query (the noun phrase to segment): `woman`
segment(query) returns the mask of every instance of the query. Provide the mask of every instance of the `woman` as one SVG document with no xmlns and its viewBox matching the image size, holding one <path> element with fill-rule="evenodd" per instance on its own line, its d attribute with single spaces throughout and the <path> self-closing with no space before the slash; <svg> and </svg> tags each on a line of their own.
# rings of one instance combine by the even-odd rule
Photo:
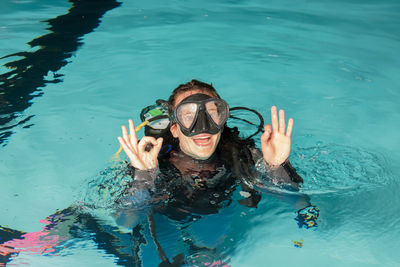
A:
<svg viewBox="0 0 400 267">
<path fill-rule="evenodd" d="M 247 206 L 256 206 L 261 196 L 250 185 L 257 182 L 257 177 L 264 176 L 265 180 L 278 184 L 288 185 L 292 188 L 297 189 L 303 180 L 295 171 L 288 161 L 291 147 L 291 135 L 293 127 L 293 119 L 289 119 L 287 127 L 285 121 L 285 115 L 283 110 L 279 110 L 279 120 L 275 105 L 271 109 L 272 126 L 268 124 L 264 126 L 264 132 L 261 136 L 261 151 L 255 147 L 254 141 L 240 138 L 236 128 L 229 128 L 225 124 L 229 116 L 229 107 L 220 97 L 213 86 L 196 80 L 194 80 L 176 87 L 169 99 L 170 133 L 157 139 L 150 136 L 145 136 L 138 142 L 133 121 L 129 120 L 129 137 L 127 127 L 122 126 L 122 137 L 117 137 L 130 161 L 130 173 L 133 178 L 128 198 L 124 199 L 125 203 L 130 201 L 137 203 L 145 199 L 172 200 L 169 206 L 184 208 L 191 211 L 199 212 L 203 211 L 214 212 L 221 202 L 227 199 L 235 188 L 235 184 L 239 184 L 246 193 L 241 203 Z M 159 156 L 164 139 L 173 144 L 175 148 L 167 155 Z M 169 191 L 167 199 L 159 193 Z M 221 195 L 221 191 L 229 193 Z M 139 201 L 136 196 L 141 196 Z"/>
<path fill-rule="evenodd" d="M 275 106 L 271 108 L 272 125 L 265 125 L 265 131 L 261 138 L 261 151 L 255 147 L 254 141 L 240 138 L 237 129 L 227 127 L 225 123 L 229 115 L 229 107 L 219 96 L 211 85 L 194 80 L 176 88 L 169 99 L 169 110 L 172 123 L 167 134 L 157 139 L 147 135 L 138 142 L 132 120 L 129 120 L 130 138 L 126 126 L 122 127 L 123 136 L 118 139 L 130 160 L 127 173 L 134 178 L 122 195 L 119 210 L 115 212 L 116 225 L 110 225 L 86 212 L 86 205 L 80 206 L 73 205 L 48 217 L 43 221 L 46 225 L 41 232 L 25 233 L 0 226 L 0 264 L 9 262 L 13 257 L 22 251 L 30 251 L 33 243 L 38 253 L 54 253 L 70 240 L 88 238 L 96 242 L 98 247 L 117 257 L 117 264 L 129 266 L 141 266 L 140 248 L 142 244 L 146 244 L 144 224 L 137 221 L 140 209 L 130 208 L 144 204 L 151 204 L 151 212 L 147 213 L 148 209 L 144 209 L 161 262 L 159 266 L 180 266 L 187 260 L 181 250 L 171 261 L 166 256 L 175 254 L 165 252 L 156 238 L 154 213 L 160 213 L 185 224 L 180 233 L 189 250 L 188 255 L 215 250 L 216 245 L 211 240 L 207 247 L 196 244 L 195 231 L 191 231 L 186 223 L 205 214 L 216 213 L 222 207 L 231 203 L 231 197 L 237 186 L 241 187 L 239 204 L 250 207 L 256 207 L 262 196 L 252 186 L 261 182 L 269 182 L 280 185 L 287 185 L 296 190 L 303 180 L 291 166 L 288 160 L 293 122 L 291 118 L 286 129 L 283 109 L 279 113 L 279 120 Z M 309 206 L 315 214 L 310 214 L 308 209 L 299 210 L 298 222 L 309 227 L 313 227 L 318 216 L 318 209 Z M 218 238 L 224 234 L 217 234 L 216 226 L 227 229 L 222 223 L 212 217 L 203 218 L 205 228 L 213 224 L 213 233 L 206 236 Z M 309 201 L 306 196 L 293 194 L 285 199 L 307 208 Z M 160 153 L 163 143 L 172 146 L 170 153 Z M 121 225 L 131 227 L 132 231 L 128 234 L 120 230 Z M 125 175 L 125 168 L 115 170 L 115 175 Z"/>
</svg>

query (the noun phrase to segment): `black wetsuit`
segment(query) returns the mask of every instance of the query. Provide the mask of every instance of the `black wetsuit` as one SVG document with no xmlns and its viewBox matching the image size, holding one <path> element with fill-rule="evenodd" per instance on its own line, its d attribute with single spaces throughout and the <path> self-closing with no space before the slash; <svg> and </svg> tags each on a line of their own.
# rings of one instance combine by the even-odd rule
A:
<svg viewBox="0 0 400 267">
<path fill-rule="evenodd" d="M 155 237 L 156 227 L 153 212 L 163 214 L 175 220 L 187 222 L 206 214 L 217 213 L 219 209 L 230 204 L 232 200 L 232 194 L 240 186 L 240 194 L 244 199 L 238 200 L 240 204 L 250 207 L 256 207 L 261 198 L 261 194 L 252 186 L 261 181 L 270 182 L 274 185 L 283 185 L 288 186 L 294 190 L 298 190 L 299 184 L 303 181 L 290 164 L 286 162 L 272 171 L 264 162 L 260 150 L 255 147 L 254 143 L 238 138 L 234 130 L 226 127 L 222 135 L 215 153 L 208 160 L 196 160 L 181 152 L 177 144 L 170 146 L 167 153 L 160 153 L 158 170 L 143 171 L 137 170 L 131 167 L 118 169 L 122 173 L 126 173 L 132 177 L 131 181 L 123 191 L 122 196 L 117 198 L 118 209 L 122 207 L 119 213 L 115 212 L 117 224 L 125 226 L 130 222 L 119 224 L 120 219 L 129 217 L 129 211 L 134 213 L 139 211 L 135 206 L 151 207 L 152 212 L 148 215 L 151 230 L 161 261 L 160 266 L 180 266 L 183 261 L 182 254 L 178 255 L 169 261 Z M 58 212 L 45 219 L 51 223 L 41 231 L 50 236 L 55 235 L 68 239 L 81 238 L 88 236 L 98 244 L 98 248 L 116 256 L 118 264 L 126 266 L 141 266 L 140 246 L 147 243 L 146 239 L 143 233 L 145 228 L 143 224 L 132 221 L 132 229 L 131 233 L 120 232 L 118 227 L 104 224 L 102 220 L 93 216 L 80 207 L 73 206 Z M 20 232 L 0 227 L 0 253 L 2 243 L 8 244 L 8 239 L 19 240 L 28 239 Z M 11 250 L 0 258 L 0 263 L 9 261 L 11 256 L 18 253 L 19 249 Z M 164 143 L 168 145 L 168 138 L 164 138 Z M 195 241 L 191 241 L 190 247 L 194 246 Z"/>
<path fill-rule="evenodd" d="M 253 143 L 236 143 L 237 151 L 226 151 L 227 141 L 224 145 L 219 145 L 213 155 L 208 160 L 196 160 L 185 154 L 177 146 L 170 152 L 159 157 L 159 170 L 142 171 L 129 167 L 128 174 L 134 179 L 126 192 L 126 196 L 123 201 L 138 204 L 144 201 L 155 203 L 153 210 L 174 219 L 181 220 L 190 218 L 194 214 L 209 214 L 218 212 L 218 209 L 231 203 L 231 196 L 236 187 L 240 184 L 243 199 L 239 200 L 240 204 L 250 207 L 256 207 L 261 198 L 261 194 L 252 187 L 261 180 L 276 185 L 283 185 L 295 190 L 299 190 L 299 185 L 303 180 L 288 161 L 273 170 L 263 160 L 261 151 L 255 147 Z M 225 155 L 229 154 L 242 153 L 246 151 L 247 159 L 240 158 L 236 160 Z M 248 170 L 242 170 L 244 165 L 239 165 L 244 162 Z"/>
<path fill-rule="evenodd" d="M 243 205 L 250 207 L 256 207 L 261 198 L 261 194 L 251 187 L 254 177 L 238 176 L 231 162 L 224 157 L 223 151 L 219 150 L 208 160 L 202 161 L 193 159 L 178 150 L 173 150 L 159 159 L 159 171 L 138 171 L 128 167 L 128 174 L 135 178 L 125 192 L 124 201 L 131 201 L 132 205 L 131 210 L 138 212 L 133 206 L 143 204 L 151 204 L 152 211 L 148 216 L 150 230 L 161 261 L 160 266 L 181 266 L 184 262 L 184 252 L 168 259 L 167 255 L 174 255 L 169 251 L 165 252 L 162 247 L 163 239 L 159 242 L 156 238 L 156 222 L 153 218 L 153 212 L 163 214 L 174 220 L 186 223 L 205 214 L 217 213 L 219 209 L 230 204 L 234 190 L 240 187 L 243 198 L 239 202 Z M 142 266 L 142 260 L 140 254 L 141 246 L 147 243 L 144 233 L 145 227 L 144 223 L 132 224 L 132 231 L 128 233 L 120 232 L 118 227 L 109 225 L 76 207 L 70 207 L 46 218 L 49 223 L 42 231 L 46 236 L 59 235 L 61 240 L 47 246 L 52 247 L 57 247 L 63 239 L 76 239 L 89 238 L 96 242 L 98 247 L 117 257 L 117 264 L 127 266 Z M 293 179 L 301 179 L 290 165 L 287 163 L 273 171 L 269 170 L 256 172 L 261 178 L 279 181 L 285 184 L 290 184 L 295 190 L 298 185 Z M 0 253 L 1 251 L 1 242 L 8 246 L 13 243 L 6 243 L 10 239 L 31 242 L 23 233 L 0 227 Z M 18 254 L 20 250 L 7 247 L 7 253 L 0 257 L 0 265 L 11 260 L 12 255 Z M 208 249 L 213 251 L 213 247 L 197 247 L 195 239 L 189 238 L 184 241 L 191 251 Z M 259 151 L 250 147 L 253 152 L 254 160 L 262 161 Z M 118 215 L 128 217 L 129 205 Z M 190 233 L 189 227 L 188 230 L 181 235 Z M 182 169 L 183 164 L 188 168 Z M 12 233 L 8 239 L 8 232 Z M 115 218 L 118 224 L 119 218 Z"/>
</svg>

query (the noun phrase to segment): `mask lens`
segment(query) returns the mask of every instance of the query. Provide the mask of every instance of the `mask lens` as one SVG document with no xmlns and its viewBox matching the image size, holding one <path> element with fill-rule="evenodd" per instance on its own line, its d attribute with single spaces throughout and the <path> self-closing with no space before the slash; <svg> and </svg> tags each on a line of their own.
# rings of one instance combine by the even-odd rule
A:
<svg viewBox="0 0 400 267">
<path fill-rule="evenodd" d="M 214 101 L 210 101 L 205 104 L 207 112 L 210 116 L 216 125 L 221 126 L 224 124 L 227 119 L 228 114 L 228 110 L 227 106 L 224 101 L 212 100 Z"/>
<path fill-rule="evenodd" d="M 194 103 L 188 103 L 178 106 L 180 107 L 176 110 L 176 114 L 177 118 L 182 125 L 184 127 L 188 129 L 192 126 L 195 120 L 197 111 L 198 109 L 198 105 Z"/>
</svg>

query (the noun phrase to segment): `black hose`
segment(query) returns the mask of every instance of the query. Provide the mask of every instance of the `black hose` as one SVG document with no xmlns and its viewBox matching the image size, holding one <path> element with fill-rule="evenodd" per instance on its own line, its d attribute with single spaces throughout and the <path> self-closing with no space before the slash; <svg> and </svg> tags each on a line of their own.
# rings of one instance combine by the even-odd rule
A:
<svg viewBox="0 0 400 267">
<path fill-rule="evenodd" d="M 257 130 L 256 132 L 246 138 L 246 140 L 251 138 L 261 132 L 263 132 L 264 126 L 264 120 L 261 114 L 258 112 L 256 110 L 245 107 L 233 107 L 229 109 L 231 110 L 229 111 L 240 110 L 246 110 L 252 112 L 257 115 L 260 121 L 259 126 L 258 124 Z M 253 125 L 257 126 L 257 125 L 245 119 L 239 118 L 235 116 L 231 115 L 230 114 L 230 118 L 231 118 L 243 121 L 252 125 Z"/>
</svg>

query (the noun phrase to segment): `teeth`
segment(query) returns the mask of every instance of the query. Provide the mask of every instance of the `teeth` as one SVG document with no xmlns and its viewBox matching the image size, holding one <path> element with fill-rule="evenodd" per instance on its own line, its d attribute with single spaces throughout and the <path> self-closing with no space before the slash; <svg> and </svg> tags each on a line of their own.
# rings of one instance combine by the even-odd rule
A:
<svg viewBox="0 0 400 267">
<path fill-rule="evenodd" d="M 209 137 L 197 137 L 199 138 L 195 138 L 198 139 L 209 139 Z"/>
</svg>

